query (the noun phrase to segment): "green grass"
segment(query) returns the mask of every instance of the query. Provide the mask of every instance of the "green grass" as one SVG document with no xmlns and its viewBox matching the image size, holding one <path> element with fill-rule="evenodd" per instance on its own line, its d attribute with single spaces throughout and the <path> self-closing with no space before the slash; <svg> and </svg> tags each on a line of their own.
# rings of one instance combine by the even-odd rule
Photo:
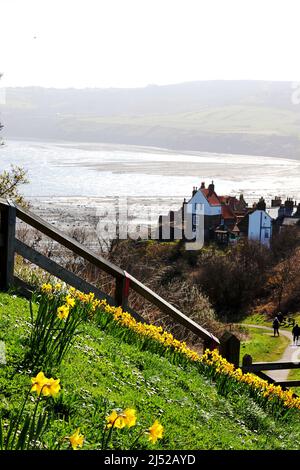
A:
<svg viewBox="0 0 300 470">
<path fill-rule="evenodd" d="M 259 325 L 263 326 L 272 327 L 272 322 L 267 320 L 264 314 L 253 313 L 241 321 L 242 324 L 250 324 Z"/>
<path fill-rule="evenodd" d="M 235 105 L 219 107 L 205 107 L 194 112 L 188 112 L 169 114 L 106 116 L 61 115 L 58 126 L 69 136 L 83 135 L 92 141 L 99 139 L 99 135 L 108 142 L 129 143 L 140 145 L 149 145 L 167 148 L 197 150 L 220 151 L 220 147 L 224 152 L 234 148 L 238 150 L 233 153 L 246 154 L 285 156 L 298 159 L 300 146 L 299 117 L 299 110 L 286 110 L 273 107 L 246 105 Z M 211 147 L 214 140 L 215 147 Z"/>
<path fill-rule="evenodd" d="M 248 397 L 233 393 L 226 398 L 219 395 L 214 385 L 191 365 L 185 367 L 173 365 L 165 358 L 148 351 L 142 351 L 134 344 L 129 344 L 102 331 L 95 324 L 85 323 L 73 348 L 53 375 L 61 379 L 62 390 L 52 410 L 54 414 L 50 431 L 44 436 L 46 446 L 51 447 L 57 439 L 70 435 L 78 426 L 86 438 L 84 449 L 95 449 L 99 440 L 99 432 L 103 427 L 105 414 L 115 408 L 134 407 L 137 411 L 139 425 L 127 431 L 121 430 L 115 433 L 115 447 L 124 449 L 138 432 L 149 427 L 158 418 L 165 428 L 164 438 L 153 445 L 143 436 L 137 448 L 181 449 L 298 449 L 300 444 L 300 418 L 285 423 L 277 421 Z M 28 302 L 24 299 L 0 293 L 0 339 L 6 342 L 7 365 L 0 366 L 0 405 L 4 420 L 8 418 L 12 410 L 18 408 L 26 391 L 30 385 L 30 378 L 38 372 L 25 370 L 20 367 L 25 347 L 25 339 L 30 327 L 30 318 Z M 127 433 L 132 433 L 132 438 L 128 437 Z"/>
<path fill-rule="evenodd" d="M 298 369 L 294 369 L 290 371 L 288 378 L 290 380 L 300 380 L 300 370 Z M 299 394 L 299 387 L 297 387 L 298 391 Z"/>
<path fill-rule="evenodd" d="M 241 343 L 241 358 L 246 354 L 250 354 L 252 357 L 254 362 L 267 362 L 276 361 L 280 359 L 284 351 L 289 344 L 289 339 L 282 335 L 278 337 L 274 337 L 272 331 L 255 328 L 245 328 L 249 334 L 249 338 Z"/>
<path fill-rule="evenodd" d="M 243 324 L 266 326 L 267 327 L 272 328 L 273 319 L 268 319 L 267 320 L 266 315 L 258 313 L 252 313 L 242 320 L 240 323 Z M 294 319 L 296 323 L 300 324 L 300 313 L 291 313 L 293 314 L 286 315 L 286 320 L 290 317 Z M 289 325 L 287 321 L 281 325 L 280 328 L 287 331 L 291 331 L 292 329 L 292 325 Z"/>
<path fill-rule="evenodd" d="M 100 124 L 111 125 L 125 125 L 143 129 L 150 126 L 159 126 L 162 128 L 170 128 L 179 130 L 215 133 L 238 133 L 270 136 L 277 135 L 291 135 L 300 136 L 298 123 L 299 115 L 298 110 L 286 110 L 273 108 L 269 107 L 249 105 L 231 105 L 233 106 L 215 107 L 205 107 L 201 110 L 194 112 L 170 114 L 145 115 L 131 116 L 87 117 L 81 117 L 80 122 L 92 125 Z"/>
<path fill-rule="evenodd" d="M 249 341 L 242 343 L 242 355 L 247 354 L 253 355 L 255 361 L 274 361 L 280 358 L 283 351 L 284 340 L 289 341 L 281 335 L 279 347 L 274 349 L 275 343 L 268 339 L 267 340 L 267 335 L 261 335 L 253 329 L 251 329 L 251 336 L 249 337 Z M 272 327 L 272 322 L 266 320 L 265 316 L 261 314 L 251 314 L 241 322 L 247 324 L 254 324 L 264 326 Z M 300 370 L 294 369 L 289 372 L 288 380 L 300 380 Z M 290 314 L 291 317 L 295 319 L 296 323 L 300 324 L 300 313 Z M 291 331 L 291 327 L 281 327 L 282 329 Z M 295 392 L 299 394 L 300 387 L 295 387 Z M 271 346 L 269 352 L 268 351 L 269 346 Z M 277 357 L 277 351 L 279 357 Z"/>
</svg>

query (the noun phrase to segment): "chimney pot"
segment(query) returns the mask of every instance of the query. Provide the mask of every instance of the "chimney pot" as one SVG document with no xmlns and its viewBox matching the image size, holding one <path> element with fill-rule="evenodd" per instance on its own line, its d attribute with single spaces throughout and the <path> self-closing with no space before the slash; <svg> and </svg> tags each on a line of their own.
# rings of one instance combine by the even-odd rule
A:
<svg viewBox="0 0 300 470">
<path fill-rule="evenodd" d="M 213 193 L 215 188 L 213 180 L 212 182 L 208 187 L 209 191 L 212 193 Z"/>
</svg>

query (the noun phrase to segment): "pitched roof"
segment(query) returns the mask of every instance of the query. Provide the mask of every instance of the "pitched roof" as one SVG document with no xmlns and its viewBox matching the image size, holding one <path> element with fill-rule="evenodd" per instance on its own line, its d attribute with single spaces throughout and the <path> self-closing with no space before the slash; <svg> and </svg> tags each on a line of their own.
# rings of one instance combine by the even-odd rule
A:
<svg viewBox="0 0 300 470">
<path fill-rule="evenodd" d="M 236 219 L 235 215 L 231 209 L 230 206 L 226 205 L 222 205 L 221 208 L 222 213 L 222 217 L 224 220 L 229 219 Z"/>
<path fill-rule="evenodd" d="M 237 224 L 233 227 L 232 232 L 236 232 L 240 233 L 240 229 L 237 225 Z"/>
<path fill-rule="evenodd" d="M 300 221 L 300 218 L 285 217 L 283 220 L 282 225 L 285 226 L 293 226 L 297 225 Z"/>
<path fill-rule="evenodd" d="M 234 206 L 236 204 L 238 204 L 239 200 L 234 196 L 222 195 L 224 196 L 218 196 L 218 197 L 222 204 L 223 202 L 225 205 L 226 201 L 229 205 Z"/>
<path fill-rule="evenodd" d="M 216 193 L 207 188 L 201 188 L 200 190 L 202 193 L 204 195 L 211 206 L 220 206 L 221 204 L 221 203 Z"/>
</svg>

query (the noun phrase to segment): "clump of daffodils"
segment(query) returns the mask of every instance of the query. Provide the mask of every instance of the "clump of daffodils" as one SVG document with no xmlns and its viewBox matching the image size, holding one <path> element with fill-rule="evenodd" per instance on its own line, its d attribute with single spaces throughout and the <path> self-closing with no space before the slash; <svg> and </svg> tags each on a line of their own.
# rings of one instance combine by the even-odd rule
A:
<svg viewBox="0 0 300 470">
<path fill-rule="evenodd" d="M 125 427 L 126 426 L 130 428 L 130 427 L 135 426 L 137 418 L 136 417 L 136 412 L 133 408 L 128 408 L 123 411 L 119 413 L 115 410 L 108 416 L 106 418 L 107 424 L 107 428 L 115 427 L 116 428 L 121 429 Z"/>
<path fill-rule="evenodd" d="M 109 430 L 108 436 L 106 440 L 105 447 L 106 449 L 108 444 L 111 437 L 112 432 L 114 428 L 118 429 L 122 429 L 126 427 L 130 428 L 136 425 L 137 418 L 135 410 L 131 408 L 127 408 L 122 411 L 113 410 L 110 415 L 106 417 L 106 427 L 105 429 Z M 164 429 L 157 419 L 155 420 L 152 426 L 147 429 L 148 430 L 143 430 L 139 433 L 132 446 L 136 443 L 141 436 L 146 435 L 148 436 L 148 439 L 152 444 L 156 444 L 157 440 L 162 438 Z"/>
<path fill-rule="evenodd" d="M 134 331 L 138 334 L 144 337 L 150 338 L 160 343 L 167 348 L 172 348 L 175 352 L 179 352 L 189 359 L 195 361 L 200 359 L 198 353 L 190 349 L 185 343 L 174 338 L 174 337 L 171 333 L 164 331 L 162 327 L 136 321 L 128 312 L 124 312 L 121 307 L 115 307 L 108 305 L 106 301 L 102 300 L 100 303 L 100 307 L 107 313 L 112 314 L 115 321 L 121 325 Z"/>
<path fill-rule="evenodd" d="M 226 375 L 240 383 L 244 383 L 260 394 L 264 398 L 266 398 L 271 401 L 277 398 L 280 400 L 284 407 L 289 409 L 294 408 L 300 410 L 300 397 L 294 397 L 292 390 L 283 390 L 280 385 L 270 384 L 265 380 L 260 378 L 254 374 L 250 373 L 243 373 L 240 368 L 236 368 L 219 354 L 217 350 L 211 351 L 207 349 L 201 357 L 199 362 L 214 369 L 215 373 L 221 375 Z"/>
<path fill-rule="evenodd" d="M 225 375 L 238 382 L 246 384 L 259 393 L 261 397 L 271 400 L 278 399 L 285 408 L 295 408 L 300 410 L 300 397 L 293 397 L 293 392 L 284 390 L 279 386 L 271 384 L 255 375 L 248 373 L 244 374 L 240 368 L 236 368 L 219 354 L 217 350 L 206 350 L 202 356 L 188 347 L 185 342 L 180 341 L 173 337 L 171 333 L 164 331 L 162 327 L 143 323 L 137 321 L 127 312 L 123 311 L 121 307 L 117 307 L 109 305 L 106 300 L 101 300 L 95 299 L 94 293 L 85 294 L 71 287 L 65 299 L 65 305 L 58 308 L 57 315 L 62 319 L 67 319 L 70 310 L 76 302 L 80 302 L 88 308 L 88 314 L 91 318 L 96 310 L 111 315 L 113 320 L 118 324 L 133 331 L 142 337 L 151 339 L 162 345 L 167 349 L 179 353 L 188 360 L 208 367 L 216 374 L 220 376 Z M 48 295 L 58 292 L 57 283 L 54 287 L 49 284 L 42 285 L 42 291 Z M 126 426 L 123 416 L 118 415 L 115 426 L 120 428 Z"/>
</svg>

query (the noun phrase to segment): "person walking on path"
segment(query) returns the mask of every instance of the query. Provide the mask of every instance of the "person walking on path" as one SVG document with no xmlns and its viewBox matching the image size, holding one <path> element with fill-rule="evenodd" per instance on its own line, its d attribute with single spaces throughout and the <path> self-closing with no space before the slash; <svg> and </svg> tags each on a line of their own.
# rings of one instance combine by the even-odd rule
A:
<svg viewBox="0 0 300 470">
<path fill-rule="evenodd" d="M 274 337 L 276 336 L 276 332 L 278 337 L 279 335 L 279 321 L 277 317 L 278 316 L 276 316 L 273 321 Z"/>
<path fill-rule="evenodd" d="M 300 332 L 300 329 L 297 323 L 293 328 L 292 330 L 293 338 L 293 343 L 297 345 L 298 345 L 298 341 Z"/>
</svg>

